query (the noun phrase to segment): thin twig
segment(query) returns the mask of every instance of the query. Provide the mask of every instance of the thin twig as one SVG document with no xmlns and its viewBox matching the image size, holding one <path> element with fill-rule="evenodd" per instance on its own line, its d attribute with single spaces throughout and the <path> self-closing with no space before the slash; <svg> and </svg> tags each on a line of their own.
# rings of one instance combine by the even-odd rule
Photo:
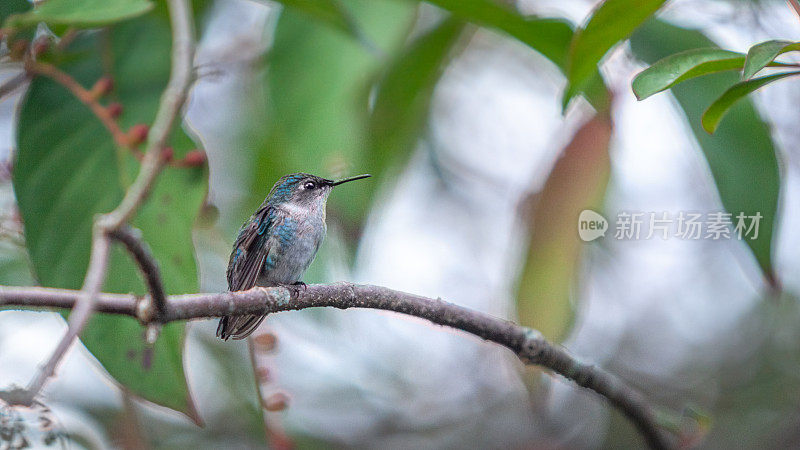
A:
<svg viewBox="0 0 800 450">
<path fill-rule="evenodd" d="M 56 46 L 57 51 L 64 51 L 74 40 L 77 37 L 78 33 L 77 29 L 73 28 L 69 28 L 61 37 Z"/>
<path fill-rule="evenodd" d="M 39 369 L 27 388 L 28 393 L 31 404 L 49 378 L 54 375 L 56 368 L 68 349 L 87 323 L 93 311 L 97 297 L 102 287 L 106 274 L 110 245 L 110 241 L 102 230 L 95 228 L 89 265 L 82 289 L 76 297 L 74 306 L 68 320 L 68 330 L 55 349 L 46 363 Z"/>
<path fill-rule="evenodd" d="M 119 126 L 116 121 L 107 108 L 99 103 L 96 96 L 82 86 L 70 75 L 51 64 L 42 62 L 32 61 L 27 61 L 25 67 L 27 72 L 48 77 L 60 84 L 70 91 L 77 99 L 89 107 L 111 134 L 117 146 L 126 148 L 130 147 L 128 138 L 126 134 Z"/>
<path fill-rule="evenodd" d="M 172 64 L 170 79 L 162 97 L 149 137 L 146 154 L 136 179 L 126 192 L 125 197 L 115 210 L 95 219 L 91 258 L 81 295 L 74 304 L 74 308 L 69 317 L 67 332 L 48 361 L 37 373 L 28 388 L 27 394 L 31 400 L 35 399 L 48 379 L 53 375 L 58 364 L 76 337 L 80 335 L 95 308 L 99 292 L 105 279 L 108 262 L 110 242 L 109 235 L 124 225 L 133 215 L 146 198 L 165 161 L 162 155 L 167 138 L 186 99 L 191 80 L 194 40 L 191 9 L 188 0 L 168 0 L 173 37 Z M 30 70 L 50 76 L 66 86 L 80 98 L 87 91 L 73 79 L 53 66 L 36 62 L 29 62 Z M 94 109 L 93 103 L 86 103 Z"/>
<path fill-rule="evenodd" d="M 139 314 L 148 315 L 144 323 L 161 322 L 161 318 L 165 316 L 166 312 L 166 295 L 164 289 L 159 267 L 147 244 L 142 240 L 140 231 L 124 224 L 122 227 L 109 233 L 112 238 L 122 243 L 132 256 L 143 275 L 154 307 L 154 314 L 147 311 Z"/>
<path fill-rule="evenodd" d="M 192 68 L 195 44 L 191 9 L 187 0 L 170 0 L 168 4 L 172 25 L 172 68 L 169 82 L 161 98 L 159 108 L 152 126 L 148 134 L 148 142 L 139 175 L 127 191 L 125 196 L 119 206 L 104 218 L 109 229 L 116 229 L 130 219 L 147 196 L 154 182 L 165 162 L 163 155 L 165 146 L 175 122 L 184 105 L 192 79 Z"/>
<path fill-rule="evenodd" d="M 662 449 L 672 446 L 655 419 L 653 410 L 641 394 L 612 375 L 594 366 L 580 362 L 561 347 L 550 343 L 537 332 L 510 322 L 437 299 L 432 299 L 377 286 L 337 283 L 331 284 L 308 285 L 305 289 L 280 287 L 267 288 L 257 287 L 247 291 L 173 296 L 168 297 L 164 322 L 235 315 L 264 314 L 317 307 L 352 308 L 369 308 L 393 311 L 426 319 L 433 323 L 458 329 L 509 348 L 524 362 L 543 366 L 604 397 L 631 420 L 651 448 Z M 29 308 L 67 308 L 73 306 L 82 294 L 77 291 L 32 287 L 0 287 L 0 306 L 19 306 Z M 96 311 L 137 317 L 137 299 L 134 295 L 116 294 L 100 294 Z"/>
</svg>

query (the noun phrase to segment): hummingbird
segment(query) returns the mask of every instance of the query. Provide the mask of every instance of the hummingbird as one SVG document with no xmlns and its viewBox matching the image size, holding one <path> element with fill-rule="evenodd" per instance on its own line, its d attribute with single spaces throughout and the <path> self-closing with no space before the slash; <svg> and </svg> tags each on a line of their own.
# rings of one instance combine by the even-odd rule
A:
<svg viewBox="0 0 800 450">
<path fill-rule="evenodd" d="M 367 178 L 369 174 L 359 175 L 334 181 L 306 173 L 293 173 L 281 177 L 274 185 L 261 205 L 240 229 L 231 254 L 227 270 L 228 287 L 230 291 L 246 290 L 255 286 L 304 285 L 300 279 L 313 260 L 326 234 L 326 202 L 333 187 L 352 181 Z M 256 329 L 266 316 L 256 315 L 222 316 L 217 327 L 216 336 L 222 339 L 244 339 Z"/>
</svg>

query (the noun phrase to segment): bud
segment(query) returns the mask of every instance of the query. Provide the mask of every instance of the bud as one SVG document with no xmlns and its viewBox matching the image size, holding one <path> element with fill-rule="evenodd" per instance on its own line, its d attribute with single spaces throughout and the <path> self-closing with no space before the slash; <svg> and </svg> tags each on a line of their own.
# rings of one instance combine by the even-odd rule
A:
<svg viewBox="0 0 800 450">
<path fill-rule="evenodd" d="M 97 80 L 90 92 L 92 96 L 96 99 L 106 95 L 112 91 L 114 87 L 114 82 L 112 77 L 105 76 Z"/>
<path fill-rule="evenodd" d="M 137 146 L 147 140 L 149 129 L 148 125 L 142 124 L 137 124 L 130 128 L 127 134 L 128 140 L 129 145 L 133 146 Z"/>
<path fill-rule="evenodd" d="M 271 351 L 275 349 L 277 343 L 277 339 L 275 335 L 271 333 L 267 332 L 253 337 L 254 343 L 258 346 L 260 351 L 267 352 Z"/>
<path fill-rule="evenodd" d="M 162 154 L 163 160 L 167 162 L 171 162 L 173 160 L 174 156 L 174 151 L 172 147 L 165 147 Z"/>
<path fill-rule="evenodd" d="M 115 119 L 119 117 L 122 114 L 123 110 L 123 106 L 119 103 L 115 102 L 108 105 L 107 110 L 110 116 Z"/>
<path fill-rule="evenodd" d="M 51 44 L 50 39 L 46 36 L 41 36 L 35 40 L 33 44 L 33 52 L 34 56 L 38 57 L 40 56 L 49 50 Z"/>
<path fill-rule="evenodd" d="M 263 403 L 264 409 L 271 412 L 275 412 L 284 410 L 288 407 L 289 401 L 288 395 L 282 392 L 276 392 L 264 398 Z"/>
<path fill-rule="evenodd" d="M 195 149 L 187 153 L 181 161 L 180 165 L 184 167 L 196 167 L 205 164 L 207 157 L 203 151 Z"/>
<path fill-rule="evenodd" d="M 256 374 L 259 382 L 262 383 L 268 383 L 271 379 L 271 374 L 270 370 L 266 367 L 258 367 L 256 370 Z"/>
</svg>

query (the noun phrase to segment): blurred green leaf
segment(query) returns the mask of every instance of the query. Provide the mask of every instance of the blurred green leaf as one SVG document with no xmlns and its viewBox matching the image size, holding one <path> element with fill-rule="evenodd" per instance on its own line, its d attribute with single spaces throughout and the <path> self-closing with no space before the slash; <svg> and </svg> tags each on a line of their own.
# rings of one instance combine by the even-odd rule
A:
<svg viewBox="0 0 800 450">
<path fill-rule="evenodd" d="M 797 375 L 800 370 L 800 336 L 797 325 L 800 315 L 798 297 L 786 294 L 780 298 L 768 297 L 738 317 L 739 323 L 730 330 L 736 336 L 723 336 L 729 343 L 720 348 L 720 352 L 733 352 L 737 357 L 727 358 L 721 367 L 707 373 L 707 379 L 713 379 L 720 396 L 711 404 L 713 424 L 705 441 L 717 448 L 783 448 L 796 446 L 795 431 L 800 415 L 796 408 L 796 401 L 800 396 L 800 380 Z M 695 387 L 697 398 L 703 398 L 708 388 Z M 694 366 L 702 366 L 703 358 L 697 355 L 691 362 Z"/>
<path fill-rule="evenodd" d="M 750 80 L 755 74 L 768 65 L 773 62 L 776 57 L 789 51 L 800 50 L 800 42 L 796 42 L 776 40 L 771 40 L 752 46 L 748 51 L 742 76 L 742 80 Z"/>
<path fill-rule="evenodd" d="M 689 79 L 718 72 L 742 68 L 745 62 L 745 55 L 738 53 L 713 47 L 693 49 L 670 55 L 656 62 L 648 68 L 639 73 L 632 82 L 632 87 L 637 99 L 642 100 L 648 97 Z"/>
<path fill-rule="evenodd" d="M 16 206 L 11 179 L 0 180 L 0 208 L 3 212 L 0 218 L 0 285 L 19 286 L 28 286 L 37 284 L 33 275 L 29 257 L 25 245 L 24 238 L 17 228 L 19 226 Z"/>
<path fill-rule="evenodd" d="M 32 8 L 32 3 L 27 0 L 0 0 L 0 26 L 3 26 L 6 20 L 12 15 L 25 12 Z M 12 33 L 7 33 L 0 41 L 7 41 L 9 42 L 13 39 L 24 39 L 28 40 L 32 39 L 34 32 L 31 28 L 24 30 L 16 30 Z"/>
<path fill-rule="evenodd" d="M 329 25 L 354 37 L 358 40 L 365 39 L 363 34 L 358 25 L 342 0 L 274 0 L 287 7 L 298 11 Z"/>
<path fill-rule="evenodd" d="M 142 15 L 153 8 L 153 3 L 148 0 L 49 0 L 39 5 L 31 11 L 8 18 L 3 27 L 15 27 L 34 26 L 40 22 L 44 22 L 50 25 L 63 25 L 77 27 L 97 27 L 110 24 Z"/>
<path fill-rule="evenodd" d="M 569 48 L 574 36 L 571 24 L 561 19 L 525 17 L 504 5 L 493 0 L 428 0 L 428 2 L 448 11 L 463 20 L 504 32 L 523 43 L 544 56 L 556 65 L 563 73 L 566 69 Z M 607 91 L 601 77 L 595 68 L 589 75 L 583 84 L 568 87 L 563 106 L 565 107 L 571 97 L 583 92 L 594 108 L 599 111 L 604 111 L 608 104 Z"/>
<path fill-rule="evenodd" d="M 791 76 L 800 74 L 800 71 L 795 71 L 762 77 L 741 82 L 734 85 L 727 90 L 716 100 L 711 104 L 702 116 L 701 121 L 704 129 L 709 133 L 714 133 L 722 119 L 734 104 L 742 98 L 769 83 Z"/>
<path fill-rule="evenodd" d="M 138 163 L 128 151 L 116 148 L 109 133 L 89 110 L 61 86 L 45 78 L 36 77 L 33 81 L 21 106 L 17 135 L 18 153 L 14 173 L 14 184 L 34 271 L 43 285 L 79 289 L 88 262 L 93 216 L 114 209 L 138 169 Z M 170 30 L 166 15 L 151 14 L 110 29 L 108 37 L 100 33 L 82 34 L 70 48 L 75 50 L 60 67 L 86 87 L 103 75 L 101 53 L 103 48 L 115 55 L 111 69 L 115 83 L 114 100 L 123 103 L 124 111 L 119 120 L 123 129 L 139 123 L 149 123 L 153 120 L 162 89 L 166 86 L 170 67 Z M 81 338 L 84 344 L 115 379 L 132 392 L 148 400 L 183 412 L 196 419 L 182 367 L 183 323 L 165 325 L 153 349 L 150 367 L 143 364 L 146 352 L 141 325 L 133 318 L 97 315 L 92 318 Z M 197 276 L 190 230 L 208 188 L 205 168 L 168 168 L 161 175 L 147 202 L 133 221 L 150 245 L 162 271 L 167 293 L 197 292 Z M 139 273 L 124 250 L 117 245 L 112 253 L 105 291 L 146 293 Z M 196 146 L 178 126 L 169 141 L 178 158 Z"/>
<path fill-rule="evenodd" d="M 724 72 L 693 79 L 675 86 L 671 90 L 684 112 L 693 133 L 703 152 L 712 174 L 724 208 L 733 215 L 742 212 L 749 216 L 760 212 L 762 216 L 758 239 L 745 239 L 768 282 L 775 283 L 771 257 L 771 247 L 778 201 L 780 181 L 775 147 L 768 128 L 749 99 L 744 99 L 731 109 L 726 120 L 712 136 L 706 133 L 700 124 L 703 111 L 730 86 L 739 80 L 737 74 Z M 667 56 L 692 49 L 713 46 L 713 42 L 699 31 L 681 28 L 658 20 L 652 20 L 640 28 L 631 38 L 631 48 L 637 58 L 651 64 Z"/>
<path fill-rule="evenodd" d="M 571 43 L 566 71 L 569 85 L 564 103 L 568 103 L 571 96 L 582 90 L 598 69 L 598 65 L 607 52 L 618 43 L 626 38 L 640 25 L 651 16 L 664 4 L 666 0 L 606 0 L 594 11 L 586 26 L 576 32 Z"/>
<path fill-rule="evenodd" d="M 0 285 L 13 286 L 28 286 L 36 284 L 29 263 L 28 256 L 24 249 L 12 243 L 5 241 L 0 241 Z"/>
<path fill-rule="evenodd" d="M 573 305 L 580 267 L 580 256 L 583 246 L 576 231 L 579 215 L 585 209 L 599 210 L 603 202 L 610 173 L 609 144 L 612 132 L 612 125 L 609 119 L 603 115 L 597 115 L 579 129 L 554 166 L 541 192 L 527 200 L 526 209 L 534 215 L 529 228 L 532 234 L 517 293 L 517 310 L 520 324 L 540 330 L 549 339 L 557 341 L 565 338 L 573 322 L 574 313 Z"/>
<path fill-rule="evenodd" d="M 517 39 L 543 55 L 563 70 L 565 66 L 568 47 L 573 35 L 572 28 L 568 22 L 558 19 L 526 18 L 515 11 L 493 0 L 427 0 L 428 2 L 450 12 L 463 20 L 502 31 Z"/>
<path fill-rule="evenodd" d="M 570 101 L 579 94 L 582 94 L 584 97 L 598 113 L 607 113 L 610 106 L 610 101 L 609 92 L 604 80 L 597 69 L 587 82 L 580 89 L 574 85 L 568 84 L 565 89 L 561 99 L 562 113 L 564 113 L 569 105 Z"/>
<path fill-rule="evenodd" d="M 379 175 L 384 167 L 383 161 L 391 161 L 408 154 L 413 150 L 421 131 L 427 122 L 430 103 L 434 89 L 449 60 L 450 55 L 464 28 L 464 23 L 454 18 L 449 18 L 413 42 L 389 67 L 378 87 L 377 93 L 369 123 L 369 134 L 372 142 L 367 169 L 374 175 Z"/>
<path fill-rule="evenodd" d="M 32 4 L 27 0 L 2 0 L 0 3 L 0 24 L 3 24 L 8 17 L 14 14 L 22 13 L 32 8 Z"/>
<path fill-rule="evenodd" d="M 382 62 L 373 52 L 338 31 L 314 21 L 291 9 L 284 9 L 276 26 L 265 79 L 267 112 L 254 116 L 252 123 L 244 124 L 257 148 L 257 163 L 254 168 L 254 204 L 261 201 L 272 185 L 280 176 L 292 172 L 309 172 L 325 176 L 337 176 L 364 172 L 362 165 L 368 158 L 369 142 L 367 134 L 368 105 L 367 88 L 381 70 Z M 391 0 L 350 0 L 347 6 L 359 27 L 388 59 L 399 51 L 412 25 L 416 10 L 414 3 Z M 331 194 L 329 211 L 356 223 L 363 214 L 380 180 L 369 180 Z"/>
</svg>

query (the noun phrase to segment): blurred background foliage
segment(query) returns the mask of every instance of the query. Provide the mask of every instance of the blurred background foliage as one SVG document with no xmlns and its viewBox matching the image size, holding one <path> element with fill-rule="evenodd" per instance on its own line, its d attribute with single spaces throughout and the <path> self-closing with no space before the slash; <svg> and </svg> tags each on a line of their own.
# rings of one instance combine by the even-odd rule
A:
<svg viewBox="0 0 800 450">
<path fill-rule="evenodd" d="M 750 94 L 767 83 L 791 77 L 798 19 L 782 1 L 662 1 L 338 0 L 192 1 L 200 46 L 196 61 L 197 82 L 184 121 L 169 138 L 176 162 L 197 148 L 206 152 L 208 164 L 168 167 L 135 220 L 159 261 L 168 293 L 225 290 L 224 269 L 235 232 L 280 175 L 301 170 L 333 178 L 368 171 L 375 178 L 331 195 L 328 239 L 304 280 L 309 283 L 351 279 L 436 296 L 531 326 L 630 381 L 664 407 L 685 413 L 669 419 L 685 444 L 713 448 L 798 446 L 796 290 L 800 259 L 785 253 L 800 241 L 778 231 L 798 222 L 795 110 L 798 90 L 786 82 L 783 104 Z M 212 323 L 170 324 L 151 349 L 135 319 L 95 316 L 48 395 L 60 430 L 81 447 L 159 448 L 297 446 L 551 447 L 577 448 L 642 446 L 633 429 L 596 399 L 536 370 L 526 372 L 503 351 L 405 319 L 368 312 L 307 311 L 270 319 L 250 347 L 214 340 Z M 137 150 L 121 146 L 88 108 L 54 80 L 37 75 L 25 86 L 4 93 L 0 115 L 6 124 L 0 173 L 0 284 L 79 288 L 88 262 L 92 217 L 115 207 L 138 170 Z M 48 0 L 35 7 L 26 0 L 1 0 L 0 86 L 20 76 L 25 51 L 62 70 L 89 90 L 108 77 L 114 87 L 97 95 L 103 105 L 121 104 L 118 126 L 131 135 L 151 121 L 169 74 L 170 29 L 164 2 L 147 0 Z M 577 215 L 586 208 L 602 212 L 613 222 L 618 210 L 761 213 L 759 239 L 728 242 L 671 243 L 614 241 L 611 229 L 605 239 L 585 244 L 577 236 Z M 0 316 L 0 387 L 24 384 L 64 327 L 58 316 L 5 311 Z M 115 250 L 105 291 L 145 293 L 144 286 L 127 254 Z M 27 422 L 29 440 L 48 435 Z M 675 158 L 658 168 L 665 152 Z"/>
</svg>

